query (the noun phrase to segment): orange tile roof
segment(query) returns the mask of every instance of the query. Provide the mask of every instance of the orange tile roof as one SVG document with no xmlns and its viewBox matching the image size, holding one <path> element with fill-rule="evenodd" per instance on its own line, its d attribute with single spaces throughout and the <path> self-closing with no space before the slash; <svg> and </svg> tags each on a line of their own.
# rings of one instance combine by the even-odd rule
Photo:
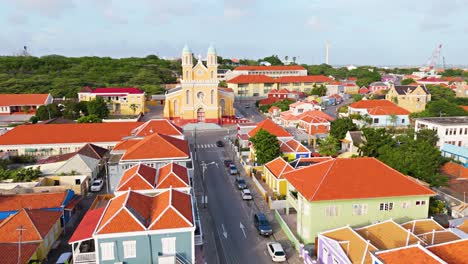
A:
<svg viewBox="0 0 468 264">
<path fill-rule="evenodd" d="M 93 235 L 93 234 L 100 219 L 103 213 L 105 208 L 101 207 L 102 208 L 92 209 L 88 210 L 85 215 L 84 215 L 82 220 L 74 231 L 72 236 L 71 237 L 68 242 L 70 244 L 85 240 L 92 239 Z"/>
<path fill-rule="evenodd" d="M 157 133 L 165 135 L 174 136 L 183 136 L 183 129 L 180 127 L 173 124 L 168 120 L 164 119 L 152 119 L 142 124 L 138 127 L 133 130 L 132 129 L 131 135 L 139 137 L 143 137 Z"/>
<path fill-rule="evenodd" d="M 457 227 L 457 229 L 461 230 L 468 234 L 468 219 L 466 219 L 462 224 Z"/>
<path fill-rule="evenodd" d="M 468 239 L 465 239 L 456 241 L 427 247 L 427 249 L 439 257 L 443 260 L 450 264 L 458 264 L 465 263 L 468 259 Z"/>
<path fill-rule="evenodd" d="M 286 173 L 284 176 L 304 197 L 310 201 L 315 201 L 345 199 L 354 199 L 384 197 L 411 196 L 421 195 L 430 196 L 436 194 L 428 188 L 421 185 L 411 179 L 374 158 L 362 157 L 364 158 L 344 158 L 334 159 L 326 161 Z"/>
<path fill-rule="evenodd" d="M 21 226 L 24 228 L 22 240 L 25 242 L 30 241 L 39 241 L 44 239 L 60 218 L 62 214 L 61 212 L 35 209 L 30 210 L 28 209 L 21 209 L 21 210 L 5 219 L 0 225 L 0 242 L 18 242 L 18 227 Z"/>
<path fill-rule="evenodd" d="M 0 145 L 18 145 L 41 144 L 79 143 L 117 142 L 130 135 L 130 131 L 142 123 L 137 122 L 117 122 L 113 123 L 93 123 L 71 124 L 46 124 L 24 125 L 19 126 L 0 136 Z"/>
<path fill-rule="evenodd" d="M 410 247 L 405 247 L 394 250 L 384 251 L 376 253 L 379 259 L 383 260 L 384 263 L 393 264 L 407 264 L 410 259 L 410 263 L 419 264 L 437 264 L 442 263 L 438 259 L 438 257 L 431 253 L 431 252 L 420 246 L 408 246 Z"/>
<path fill-rule="evenodd" d="M 387 100 L 360 100 L 362 101 L 355 102 L 350 105 L 350 107 L 354 108 L 363 109 L 367 109 L 368 113 L 371 115 L 389 115 L 393 114 L 398 115 L 408 115 L 411 113 L 410 112 L 403 108 L 398 106 L 395 104 Z"/>
<path fill-rule="evenodd" d="M 271 106 L 268 111 L 270 113 L 274 112 L 276 110 L 280 110 L 280 108 L 276 106 Z"/>
<path fill-rule="evenodd" d="M 131 138 L 122 141 L 116 144 L 112 151 L 119 151 L 126 150 L 138 143 L 142 139 L 136 138 Z"/>
<path fill-rule="evenodd" d="M 181 158 L 185 159 L 190 157 L 188 145 L 188 141 L 175 138 L 160 134 L 156 133 L 146 137 L 126 150 L 125 154 L 122 156 L 121 160 L 137 160 L 160 159 L 177 158 Z"/>
<path fill-rule="evenodd" d="M 159 193 L 154 196 L 150 196 L 129 191 L 124 194 L 112 199 L 109 203 L 98 226 L 97 231 L 98 234 L 107 233 L 116 233 L 175 228 L 194 227 L 192 204 L 190 195 L 170 188 L 169 190 Z"/>
<path fill-rule="evenodd" d="M 305 76 L 283 76 L 276 79 L 276 82 L 281 83 L 328 83 L 333 81 L 333 79 L 323 75 L 307 75 Z"/>
<path fill-rule="evenodd" d="M 296 140 L 292 139 L 285 142 L 281 141 L 279 141 L 280 145 L 280 148 L 281 152 L 286 153 L 292 153 L 290 152 L 299 153 L 310 153 L 311 151 L 304 146 L 299 142 Z"/>
<path fill-rule="evenodd" d="M 0 94 L 0 106 L 33 106 L 44 105 L 49 95 L 50 94 Z"/>
<path fill-rule="evenodd" d="M 387 100 L 362 100 L 353 103 L 349 106 L 353 108 L 358 108 L 362 109 L 364 108 L 368 109 L 376 107 L 390 107 L 395 106 L 395 104 Z"/>
<path fill-rule="evenodd" d="M 261 122 L 257 124 L 258 125 L 247 134 L 251 137 L 252 137 L 261 129 L 263 129 L 272 134 L 278 137 L 292 137 L 290 133 L 288 132 L 283 128 L 276 124 L 270 119 L 266 119 Z"/>
<path fill-rule="evenodd" d="M 410 229 L 412 233 L 418 235 L 426 233 L 431 232 L 434 230 L 438 231 L 446 229 L 432 219 L 419 219 L 417 220 L 410 221 L 401 225 L 402 227 L 406 229 Z"/>
<path fill-rule="evenodd" d="M 44 193 L 22 194 L 4 195 L 0 195 L 0 211 L 12 211 L 19 210 L 23 208 L 37 209 L 48 208 L 60 208 L 64 201 L 67 195 L 67 192 L 58 192 L 56 193 Z"/>
<path fill-rule="evenodd" d="M 272 174 L 275 178 L 280 179 L 282 178 L 283 173 L 285 173 L 294 170 L 294 168 L 287 162 L 281 157 L 279 157 L 269 162 L 264 165 Z"/>
<path fill-rule="evenodd" d="M 342 249 L 346 254 L 352 263 L 359 263 L 372 264 L 372 257 L 370 252 L 376 251 L 378 249 L 371 244 L 367 245 L 367 242 L 353 230 L 349 227 L 345 227 L 321 233 L 324 236 L 332 239 L 339 242 Z"/>
<path fill-rule="evenodd" d="M 154 184 L 156 179 L 156 169 L 143 164 L 138 164 L 125 171 L 121 178 L 118 186 L 116 189 L 117 191 L 136 190 L 150 190 L 154 188 Z"/>
<path fill-rule="evenodd" d="M 371 244 L 380 250 L 396 248 L 402 247 L 419 243 L 421 242 L 418 237 L 403 228 L 392 220 L 388 220 L 383 222 L 356 229 L 356 231 L 360 236 L 366 240 L 370 240 Z M 407 238 L 409 233 L 409 239 Z"/>
<path fill-rule="evenodd" d="M 310 110 L 298 115 L 299 120 L 300 119 L 301 119 L 306 122 L 311 123 L 325 123 L 329 121 L 333 121 L 336 119 L 322 111 L 318 110 Z M 306 118 L 305 120 L 302 118 Z M 315 121 L 317 122 L 312 122 Z"/>
<path fill-rule="evenodd" d="M 457 178 L 463 178 L 468 179 L 468 168 L 465 167 L 459 164 L 452 162 L 446 162 L 441 168 L 441 172 L 444 174 L 456 177 Z"/>
<path fill-rule="evenodd" d="M 0 243 L 0 258 L 2 264 L 18 264 L 18 252 L 19 248 L 16 243 Z M 29 263 L 33 256 L 39 249 L 40 243 L 22 243 L 21 246 L 21 258 L 19 263 Z"/>
<path fill-rule="evenodd" d="M 277 81 L 273 78 L 265 75 L 240 75 L 238 76 L 233 78 L 227 81 L 227 83 L 241 84 L 258 83 L 274 83 Z"/>
<path fill-rule="evenodd" d="M 236 71 L 280 71 L 299 70 L 304 70 L 306 69 L 302 66 L 298 65 L 282 65 L 278 66 L 239 66 L 234 69 Z"/>
<path fill-rule="evenodd" d="M 175 163 L 169 163 L 164 166 L 159 168 L 158 177 L 156 184 L 156 188 L 160 189 L 169 188 L 182 188 L 190 186 L 190 182 L 188 173 L 187 168 Z"/>
<path fill-rule="evenodd" d="M 458 240 L 461 238 L 453 232 L 449 230 L 442 230 L 440 231 L 429 232 L 427 233 L 418 235 L 418 237 L 428 245 L 432 245 L 444 243 L 452 241 Z"/>
</svg>

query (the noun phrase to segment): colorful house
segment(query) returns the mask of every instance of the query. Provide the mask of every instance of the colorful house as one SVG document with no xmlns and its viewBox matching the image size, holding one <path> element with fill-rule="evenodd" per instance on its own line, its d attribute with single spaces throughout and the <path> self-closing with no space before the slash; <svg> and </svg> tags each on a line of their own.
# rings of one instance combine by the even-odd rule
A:
<svg viewBox="0 0 468 264">
<path fill-rule="evenodd" d="M 355 155 L 359 155 L 359 148 L 363 146 L 366 141 L 365 137 L 362 131 L 347 131 L 345 138 L 341 140 L 341 151 L 345 153 L 342 153 L 349 156 Z"/>
<path fill-rule="evenodd" d="M 235 112 L 233 105 L 234 101 L 234 94 L 232 89 L 218 87 L 219 81 L 217 75 L 218 68 L 217 55 L 214 47 L 210 46 L 207 53 L 207 62 L 205 66 L 200 55 L 197 63 L 194 67 L 193 60 L 193 54 L 186 45 L 182 52 L 182 76 L 180 86 L 172 89 L 166 92 L 164 111 L 164 118 L 175 121 L 180 124 L 206 122 L 220 124 L 224 118 L 234 118 Z"/>
<path fill-rule="evenodd" d="M 110 88 L 98 88 L 92 89 L 89 87 L 84 87 L 78 94 L 79 101 L 89 101 L 94 100 L 98 97 L 102 98 L 106 101 L 109 111 L 111 115 L 136 115 L 141 113 L 145 113 L 145 105 L 146 99 L 145 92 L 137 88 L 132 87 L 128 87 L 120 88 L 122 87 Z"/>
<path fill-rule="evenodd" d="M 269 162 L 264 165 L 264 176 L 266 180 L 266 183 L 270 188 L 274 192 L 280 195 L 286 195 L 287 191 L 287 182 L 283 175 L 285 173 L 294 170 L 292 166 L 281 157 L 279 157 Z"/>
<path fill-rule="evenodd" d="M 409 126 L 409 111 L 387 100 L 363 100 L 356 102 L 352 103 L 348 108 L 348 114 L 352 117 L 354 122 L 359 126 L 369 125 L 372 127 L 388 127 L 392 126 L 397 127 L 405 127 Z M 353 118 L 352 114 L 353 115 L 359 115 L 359 118 Z"/>
<path fill-rule="evenodd" d="M 347 225 L 354 226 L 361 226 L 375 222 L 390 219 L 400 222 L 427 217 L 429 207 L 429 197 L 433 196 L 435 193 L 414 179 L 400 173 L 374 158 L 341 158 L 332 159 L 284 173 L 283 177 L 288 180 L 287 207 L 293 207 L 296 212 L 296 226 L 291 228 L 296 231 L 303 243 L 314 243 L 316 237 L 319 232 Z"/>
<path fill-rule="evenodd" d="M 27 114 L 34 115 L 37 109 L 41 106 L 51 104 L 53 101 L 53 97 L 49 94 L 0 94 L 0 114 L 6 114 L 10 115 L 21 114 Z"/>
<path fill-rule="evenodd" d="M 294 139 L 291 139 L 287 141 L 283 141 L 279 140 L 280 148 L 281 154 L 282 152 L 282 157 L 289 161 L 291 161 L 300 158 L 307 158 L 311 156 L 311 151 L 303 145 L 298 141 Z"/>
<path fill-rule="evenodd" d="M 191 195 L 173 189 L 169 189 L 152 196 L 132 191 L 128 191 L 111 199 L 105 207 L 88 211 L 68 242 L 72 245 L 74 263 L 114 263 L 119 262 L 130 263 L 195 263 L 195 245 L 194 241 L 195 231 L 195 217 Z"/>
<path fill-rule="evenodd" d="M 418 85 L 414 86 L 408 85 L 405 86 L 401 85 L 397 86 L 395 85 L 391 85 L 389 90 L 385 97 L 386 100 L 393 102 L 399 106 L 411 112 L 420 112 L 425 110 L 426 105 L 431 99 L 431 94 L 424 85 Z"/>
<path fill-rule="evenodd" d="M 53 211 L 37 209 L 22 209 L 11 215 L 0 223 L 0 255 L 2 263 L 18 263 L 19 249 L 21 246 L 21 259 L 25 261 L 20 263 L 29 263 L 29 261 L 41 261 L 45 259 L 53 244 L 59 238 L 61 231 L 61 220 L 62 213 L 58 211 Z M 22 243 L 19 247 L 18 242 Z"/>
</svg>

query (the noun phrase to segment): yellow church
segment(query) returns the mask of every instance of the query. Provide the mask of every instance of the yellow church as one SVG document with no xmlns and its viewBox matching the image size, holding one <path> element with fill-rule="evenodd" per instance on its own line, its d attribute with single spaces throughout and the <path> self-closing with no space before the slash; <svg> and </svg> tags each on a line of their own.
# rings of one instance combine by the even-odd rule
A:
<svg viewBox="0 0 468 264">
<path fill-rule="evenodd" d="M 180 125 L 203 122 L 220 124 L 229 119 L 233 119 L 235 115 L 235 111 L 233 106 L 234 100 L 234 94 L 232 89 L 226 88 L 218 87 L 219 82 L 217 76 L 218 65 L 216 52 L 213 46 L 210 46 L 207 53 L 206 66 L 202 60 L 201 55 L 198 56 L 198 61 L 196 65 L 193 64 L 193 55 L 186 44 L 182 52 L 182 74 L 180 86 L 167 91 L 165 97 L 164 118 L 171 120 Z"/>
</svg>

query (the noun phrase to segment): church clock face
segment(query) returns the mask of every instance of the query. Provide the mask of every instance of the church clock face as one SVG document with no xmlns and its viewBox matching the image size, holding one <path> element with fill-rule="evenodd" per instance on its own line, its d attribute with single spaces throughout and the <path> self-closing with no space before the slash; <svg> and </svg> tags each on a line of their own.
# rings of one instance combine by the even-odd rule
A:
<svg viewBox="0 0 468 264">
<path fill-rule="evenodd" d="M 204 93 L 202 92 L 198 92 L 197 95 L 197 97 L 199 101 L 203 101 L 204 95 Z"/>
<path fill-rule="evenodd" d="M 203 71 L 200 69 L 195 73 L 199 76 L 202 76 L 203 75 Z"/>
</svg>

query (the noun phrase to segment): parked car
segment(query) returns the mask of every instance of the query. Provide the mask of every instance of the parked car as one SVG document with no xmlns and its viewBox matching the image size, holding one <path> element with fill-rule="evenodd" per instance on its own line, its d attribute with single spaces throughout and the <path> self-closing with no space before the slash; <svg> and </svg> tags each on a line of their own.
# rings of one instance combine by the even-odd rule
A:
<svg viewBox="0 0 468 264">
<path fill-rule="evenodd" d="M 102 188 L 104 183 L 102 179 L 95 179 L 92 183 L 90 190 L 93 192 L 97 192 L 101 191 Z"/>
<path fill-rule="evenodd" d="M 68 264 L 72 263 L 72 258 L 73 256 L 71 252 L 66 252 L 61 254 L 56 262 L 56 264 Z"/>
<path fill-rule="evenodd" d="M 270 242 L 268 243 L 267 244 L 267 249 L 269 254 L 272 259 L 273 262 L 282 262 L 286 261 L 286 255 L 280 243 L 276 242 Z"/>
<path fill-rule="evenodd" d="M 237 168 L 234 164 L 230 164 L 229 167 L 230 174 L 233 175 L 238 174 L 238 172 Z"/>
<path fill-rule="evenodd" d="M 256 213 L 254 216 L 254 224 L 256 228 L 260 235 L 268 236 L 272 235 L 272 228 L 266 216 L 262 213 Z"/>
<path fill-rule="evenodd" d="M 241 191 L 241 195 L 243 200 L 252 200 L 253 198 L 251 193 L 249 189 L 242 189 Z"/>
<path fill-rule="evenodd" d="M 217 147 L 223 147 L 224 145 L 224 143 L 220 140 L 216 142 Z"/>
<path fill-rule="evenodd" d="M 231 167 L 229 166 L 234 163 L 233 162 L 232 160 L 224 160 L 224 163 L 225 167 Z"/>
<path fill-rule="evenodd" d="M 250 105 L 249 104 L 245 104 L 244 107 L 246 108 L 250 108 Z"/>
<path fill-rule="evenodd" d="M 242 190 L 243 189 L 247 188 L 247 186 L 245 180 L 239 176 L 236 180 L 237 181 L 237 185 L 238 189 Z"/>
</svg>

